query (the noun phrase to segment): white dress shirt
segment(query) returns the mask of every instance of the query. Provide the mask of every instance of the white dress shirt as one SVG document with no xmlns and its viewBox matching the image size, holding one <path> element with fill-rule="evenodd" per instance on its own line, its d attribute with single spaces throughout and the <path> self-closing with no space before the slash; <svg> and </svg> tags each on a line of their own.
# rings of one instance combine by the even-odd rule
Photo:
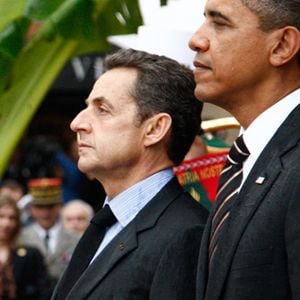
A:
<svg viewBox="0 0 300 300">
<path fill-rule="evenodd" d="M 48 252 L 53 253 L 51 254 L 55 253 L 56 248 L 58 244 L 58 238 L 59 232 L 61 228 L 61 224 L 62 223 L 58 222 L 48 230 L 48 236 L 49 234 L 48 243 Z M 45 237 L 47 233 L 47 231 L 37 223 L 34 223 L 33 226 L 34 229 L 37 233 L 40 239 L 43 241 L 45 240 Z"/>
<path fill-rule="evenodd" d="M 276 103 L 257 117 L 244 132 L 243 128 L 241 129 L 241 133 L 243 132 L 244 141 L 247 147 L 250 152 L 250 156 L 248 158 L 245 162 L 243 168 L 243 184 L 246 179 L 255 163 L 257 159 L 260 155 L 266 146 L 278 129 L 288 116 L 300 103 L 300 89 L 297 89 Z"/>
</svg>

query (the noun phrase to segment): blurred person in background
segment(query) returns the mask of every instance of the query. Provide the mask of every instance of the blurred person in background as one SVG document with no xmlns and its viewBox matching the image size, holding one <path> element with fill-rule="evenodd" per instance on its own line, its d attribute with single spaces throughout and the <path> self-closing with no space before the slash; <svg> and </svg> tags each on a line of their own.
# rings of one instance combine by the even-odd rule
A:
<svg viewBox="0 0 300 300">
<path fill-rule="evenodd" d="M 63 225 L 66 230 L 72 231 L 81 235 L 82 235 L 87 228 L 94 214 L 93 208 L 87 203 L 84 201 L 80 199 L 76 199 L 72 200 L 67 203 L 62 207 L 61 214 Z"/>
<path fill-rule="evenodd" d="M 21 235 L 23 243 L 26 244 L 37 247 L 45 257 L 47 266 L 52 277 L 56 280 L 59 278 L 66 267 L 69 261 L 75 247 L 79 239 L 79 235 L 64 229 L 61 221 L 60 214 L 62 206 L 61 191 L 61 180 L 58 178 L 41 178 L 37 179 L 31 179 L 28 183 L 29 194 L 33 197 L 30 206 L 31 215 L 33 219 L 33 223 L 23 228 Z"/>
<path fill-rule="evenodd" d="M 11 197 L 15 200 L 20 211 L 21 217 L 20 215 L 22 225 L 26 225 L 30 223 L 31 223 L 32 220 L 29 208 L 29 204 L 30 204 L 32 198 L 29 194 L 25 194 L 24 188 L 21 183 L 14 179 L 5 179 L 0 186 L 0 195 L 7 195 Z"/>
<path fill-rule="evenodd" d="M 62 192 L 63 202 L 66 203 L 73 199 L 80 198 L 82 195 L 83 183 L 85 176 L 82 172 L 80 172 L 77 166 L 78 156 L 78 147 L 76 139 L 73 134 L 73 138 L 68 142 L 65 150 L 59 150 L 54 153 L 54 160 L 57 165 L 59 174 L 62 179 Z"/>
<path fill-rule="evenodd" d="M 14 199 L 17 203 L 24 195 L 24 189 L 21 183 L 20 184 L 17 180 L 11 179 L 5 179 L 0 185 L 0 195 L 7 195 Z"/>
<path fill-rule="evenodd" d="M 27 183 L 30 179 L 39 178 L 51 178 L 56 177 L 61 178 L 62 184 L 62 202 L 65 203 L 73 199 L 83 199 L 93 207 L 94 211 L 98 210 L 102 205 L 105 198 L 105 194 L 102 185 L 97 181 L 89 178 L 77 168 L 78 152 L 76 137 L 73 132 L 70 135 L 70 130 L 67 130 L 61 137 L 44 134 L 40 134 L 24 137 L 22 141 L 15 152 L 4 175 L 3 180 L 10 179 L 18 181 L 27 193 Z M 26 194 L 22 202 L 25 206 L 31 198 Z M 31 219 L 24 218 L 24 224 L 30 223 Z"/>
<path fill-rule="evenodd" d="M 5 300 L 45 300 L 50 299 L 52 282 L 47 271 L 43 256 L 37 248 L 26 246 L 18 240 L 18 235 L 21 228 L 20 213 L 15 200 L 7 195 L 1 195 L 0 198 L 0 299 Z"/>
</svg>

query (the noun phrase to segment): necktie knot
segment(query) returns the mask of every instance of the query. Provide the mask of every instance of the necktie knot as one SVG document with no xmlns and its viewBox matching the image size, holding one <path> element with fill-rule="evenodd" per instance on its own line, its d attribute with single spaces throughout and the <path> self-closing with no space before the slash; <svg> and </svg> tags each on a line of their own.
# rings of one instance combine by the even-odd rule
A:
<svg viewBox="0 0 300 300">
<path fill-rule="evenodd" d="M 235 141 L 229 152 L 228 157 L 228 161 L 232 164 L 234 165 L 241 164 L 245 161 L 250 154 L 250 153 L 245 144 L 243 139 L 243 135 L 240 135 Z"/>
<path fill-rule="evenodd" d="M 114 224 L 117 220 L 111 209 L 109 205 L 105 205 L 102 209 L 99 210 L 93 218 L 92 217 L 91 223 L 97 226 L 104 228 L 104 227 L 108 227 Z"/>
</svg>

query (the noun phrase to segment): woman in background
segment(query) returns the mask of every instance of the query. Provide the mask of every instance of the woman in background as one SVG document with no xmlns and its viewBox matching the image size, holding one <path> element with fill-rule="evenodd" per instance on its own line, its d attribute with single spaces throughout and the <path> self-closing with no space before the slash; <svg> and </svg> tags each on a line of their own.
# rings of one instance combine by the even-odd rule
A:
<svg viewBox="0 0 300 300">
<path fill-rule="evenodd" d="M 0 196 L 0 300 L 29 300 L 50 299 L 51 288 L 52 284 L 45 266 L 43 257 L 39 251 L 35 248 L 25 246 L 18 244 L 17 239 L 21 225 L 20 218 L 20 213 L 15 200 L 8 196 Z"/>
</svg>

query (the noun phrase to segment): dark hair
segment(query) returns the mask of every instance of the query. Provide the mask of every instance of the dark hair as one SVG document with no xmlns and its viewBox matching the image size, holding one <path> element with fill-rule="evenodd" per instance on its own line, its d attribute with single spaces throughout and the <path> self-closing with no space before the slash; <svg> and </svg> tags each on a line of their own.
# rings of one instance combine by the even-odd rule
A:
<svg viewBox="0 0 300 300">
<path fill-rule="evenodd" d="M 20 184 L 17 180 L 13 179 L 5 179 L 0 185 L 0 189 L 3 188 L 8 188 L 15 191 L 18 190 L 23 193 L 24 193 L 24 188 L 21 183 Z"/>
<path fill-rule="evenodd" d="M 258 16 L 260 24 L 260 29 L 265 32 L 271 31 L 275 29 L 281 28 L 287 26 L 295 26 L 300 32 L 300 0 L 241 0 L 242 3 Z M 300 65 L 300 50 L 297 55 L 297 60 Z"/>
<path fill-rule="evenodd" d="M 135 68 L 138 72 L 138 77 L 132 92 L 132 95 L 135 100 L 137 105 L 139 122 L 141 122 L 160 112 L 168 113 L 172 119 L 170 142 L 167 150 L 169 158 L 177 165 L 183 160 L 200 128 L 201 117 L 201 113 L 203 105 L 194 95 L 195 84 L 192 70 L 172 59 L 165 57 L 131 49 L 123 49 L 106 57 L 104 67 L 108 70 L 119 67 Z"/>
<path fill-rule="evenodd" d="M 300 30 L 300 0 L 241 0 L 242 3 L 258 16 L 260 23 L 260 28 L 264 31 L 269 31 L 274 29 L 281 28 L 287 26 L 294 26 Z"/>
<path fill-rule="evenodd" d="M 11 197 L 6 195 L 1 195 L 0 198 L 0 208 L 7 205 L 14 209 L 16 220 L 16 227 L 14 231 L 13 232 L 11 239 L 13 241 L 15 240 L 21 228 L 20 213 L 20 211 L 15 200 Z"/>
</svg>

